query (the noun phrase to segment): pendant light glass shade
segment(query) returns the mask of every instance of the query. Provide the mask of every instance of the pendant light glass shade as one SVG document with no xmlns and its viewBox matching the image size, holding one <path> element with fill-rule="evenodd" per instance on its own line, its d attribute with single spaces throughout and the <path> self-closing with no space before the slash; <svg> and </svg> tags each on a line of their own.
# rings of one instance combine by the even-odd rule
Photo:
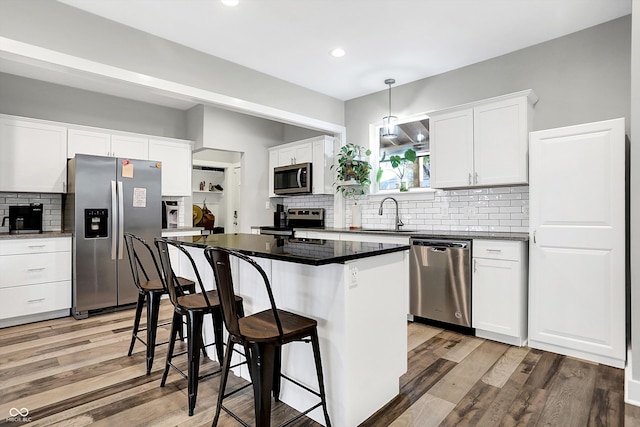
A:
<svg viewBox="0 0 640 427">
<path fill-rule="evenodd" d="M 388 116 L 383 117 L 383 124 L 382 133 L 384 138 L 396 138 L 398 135 L 397 129 L 398 119 L 396 116 L 391 115 L 391 85 L 395 83 L 395 79 L 386 79 L 384 83 L 389 85 L 389 112 Z"/>
</svg>

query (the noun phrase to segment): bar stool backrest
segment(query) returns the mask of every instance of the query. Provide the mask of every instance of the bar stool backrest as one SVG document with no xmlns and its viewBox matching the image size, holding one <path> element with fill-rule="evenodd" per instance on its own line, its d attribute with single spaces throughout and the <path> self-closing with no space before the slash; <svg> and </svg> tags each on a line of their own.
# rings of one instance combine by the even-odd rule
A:
<svg viewBox="0 0 640 427">
<path fill-rule="evenodd" d="M 149 282 L 150 278 L 141 260 L 142 254 L 138 254 L 137 246 L 141 251 L 143 247 L 146 248 L 145 252 L 153 262 L 156 271 L 156 275 L 161 279 L 162 274 L 156 258 L 150 246 L 146 242 L 145 240 L 131 233 L 125 232 L 124 237 L 131 270 L 135 286 L 137 287 L 140 292 L 144 292 L 144 291 L 141 285 L 141 272 L 145 282 Z"/>
<path fill-rule="evenodd" d="M 160 264 L 162 268 L 164 285 L 167 288 L 171 302 L 176 307 L 181 307 L 179 301 L 179 297 L 184 296 L 184 292 L 180 286 L 171 264 L 169 253 L 169 247 L 174 247 L 189 261 L 193 269 L 199 288 L 208 307 L 211 309 L 212 305 L 208 297 L 200 274 L 192 257 L 186 249 L 178 242 L 164 238 L 158 237 L 155 240 L 155 244 L 158 250 L 160 260 Z"/>
<path fill-rule="evenodd" d="M 242 337 L 239 326 L 238 319 L 242 316 L 236 309 L 236 304 L 233 280 L 231 268 L 231 261 L 232 257 L 238 259 L 240 263 L 247 263 L 258 271 L 262 278 L 270 301 L 271 309 L 279 334 L 280 343 L 283 339 L 283 331 L 268 277 L 262 267 L 249 257 L 237 251 L 225 248 L 215 247 L 209 247 L 205 249 L 205 256 L 213 269 L 220 303 L 226 328 L 231 335 L 240 338 Z"/>
</svg>

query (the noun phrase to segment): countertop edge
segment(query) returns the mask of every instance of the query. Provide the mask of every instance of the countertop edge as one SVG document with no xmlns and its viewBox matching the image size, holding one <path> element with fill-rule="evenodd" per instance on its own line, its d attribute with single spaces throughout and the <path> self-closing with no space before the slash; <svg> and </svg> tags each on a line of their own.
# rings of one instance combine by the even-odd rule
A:
<svg viewBox="0 0 640 427">
<path fill-rule="evenodd" d="M 529 233 L 495 232 L 469 231 L 450 231 L 406 230 L 399 232 L 388 230 L 377 230 L 369 229 L 365 230 L 345 228 L 329 228 L 294 228 L 294 231 L 307 231 L 337 233 L 346 233 L 375 235 L 376 234 L 390 236 L 405 237 L 428 238 L 446 238 L 450 239 L 455 238 L 483 239 L 500 240 L 529 241 Z"/>
<path fill-rule="evenodd" d="M 72 237 L 73 233 L 69 232 L 55 231 L 46 231 L 42 233 L 20 233 L 14 234 L 6 232 L 0 234 L 0 240 L 25 239 L 51 238 Z"/>
</svg>

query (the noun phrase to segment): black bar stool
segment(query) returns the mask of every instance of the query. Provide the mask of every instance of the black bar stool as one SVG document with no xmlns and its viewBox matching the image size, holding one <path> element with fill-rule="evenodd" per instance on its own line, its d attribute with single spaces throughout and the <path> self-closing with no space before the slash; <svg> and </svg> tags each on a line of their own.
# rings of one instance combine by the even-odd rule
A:
<svg viewBox="0 0 640 427">
<path fill-rule="evenodd" d="M 280 377 L 288 380 L 320 398 L 320 402 L 283 424 L 287 425 L 318 407 L 322 406 L 327 427 L 331 426 L 327 408 L 316 320 L 298 315 L 284 310 L 277 309 L 268 277 L 262 268 L 250 258 L 238 252 L 224 248 L 205 248 L 205 255 L 214 271 L 225 326 L 229 334 L 224 361 L 216 412 L 212 425 L 217 425 L 222 409 L 245 426 L 249 425 L 223 405 L 223 400 L 238 390 L 225 395 L 225 389 L 230 367 L 232 350 L 235 344 L 242 345 L 249 360 L 249 369 L 253 385 L 256 425 L 260 427 L 270 427 L 271 403 L 271 393 L 278 399 L 280 387 Z M 234 302 L 235 295 L 230 263 L 232 256 L 242 262 L 247 263 L 256 269 L 262 277 L 270 302 L 271 308 L 245 317 L 242 313 L 237 311 Z M 296 341 L 311 342 L 320 392 L 315 391 L 280 373 L 280 362 L 281 346 Z"/>
<path fill-rule="evenodd" d="M 198 381 L 207 377 L 220 373 L 221 369 L 199 377 L 200 354 L 199 349 L 203 346 L 202 337 L 203 319 L 206 314 L 211 314 L 214 332 L 215 342 L 210 345 L 215 345 L 219 362 L 223 360 L 224 356 L 223 337 L 223 325 L 222 314 L 217 290 L 206 291 L 203 284 L 200 274 L 192 257 L 178 242 L 162 238 L 155 238 L 155 244 L 158 249 L 160 261 L 170 299 L 174 307 L 174 312 L 164 373 L 161 382 L 161 387 L 165 386 L 170 366 L 177 370 L 188 382 L 188 400 L 189 416 L 193 415 L 197 397 L 198 387 Z M 173 247 L 179 250 L 181 255 L 187 258 L 195 273 L 200 292 L 186 295 L 183 293 L 171 266 L 169 254 L 169 247 Z M 184 353 L 174 354 L 175 342 L 178 329 L 181 329 L 183 315 L 187 318 L 188 371 L 187 376 L 171 362 L 173 357 Z M 235 297 L 234 309 L 243 312 L 242 298 Z"/>
<path fill-rule="evenodd" d="M 157 327 L 169 324 L 169 321 L 158 325 L 159 310 L 162 296 L 167 293 L 161 279 L 162 275 L 153 251 L 145 240 L 131 233 L 124 233 L 125 242 L 134 283 L 138 291 L 138 297 L 132 334 L 128 355 L 131 356 L 137 339 L 146 346 L 146 374 L 150 376 L 155 352 L 155 347 L 166 343 L 156 343 Z M 190 293 L 195 293 L 195 282 L 179 276 L 178 281 L 180 287 Z M 141 259 L 152 260 L 157 279 L 150 279 Z M 142 310 L 146 302 L 147 309 L 147 328 L 139 328 Z M 147 332 L 146 342 L 139 336 L 139 332 Z"/>
</svg>

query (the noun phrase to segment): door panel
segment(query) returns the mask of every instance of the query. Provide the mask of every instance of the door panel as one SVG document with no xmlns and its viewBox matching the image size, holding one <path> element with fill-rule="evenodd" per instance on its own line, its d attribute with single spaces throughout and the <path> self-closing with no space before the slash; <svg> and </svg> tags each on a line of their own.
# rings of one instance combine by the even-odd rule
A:
<svg viewBox="0 0 640 427">
<path fill-rule="evenodd" d="M 129 232 L 143 238 L 155 251 L 154 238 L 161 236 L 162 215 L 161 190 L 161 169 L 156 166 L 157 162 L 129 159 L 128 160 L 133 166 L 133 177 L 123 177 L 123 159 L 117 159 L 117 179 L 122 182 L 123 194 L 123 213 L 124 219 L 123 232 Z M 136 302 L 138 294 L 132 279 L 132 275 L 125 247 L 122 246 L 122 258 L 118 260 L 118 305 Z M 141 260 L 151 279 L 157 277 L 153 262 L 147 253 L 141 253 Z M 140 196 L 144 193 L 144 197 Z"/>
<path fill-rule="evenodd" d="M 530 273 L 530 346 L 539 348 L 543 347 L 560 353 L 585 357 L 593 356 L 593 360 L 617 366 L 624 365 L 625 355 L 625 183 L 624 118 L 601 122 L 531 133 L 530 189 L 531 229 Z"/>
</svg>

